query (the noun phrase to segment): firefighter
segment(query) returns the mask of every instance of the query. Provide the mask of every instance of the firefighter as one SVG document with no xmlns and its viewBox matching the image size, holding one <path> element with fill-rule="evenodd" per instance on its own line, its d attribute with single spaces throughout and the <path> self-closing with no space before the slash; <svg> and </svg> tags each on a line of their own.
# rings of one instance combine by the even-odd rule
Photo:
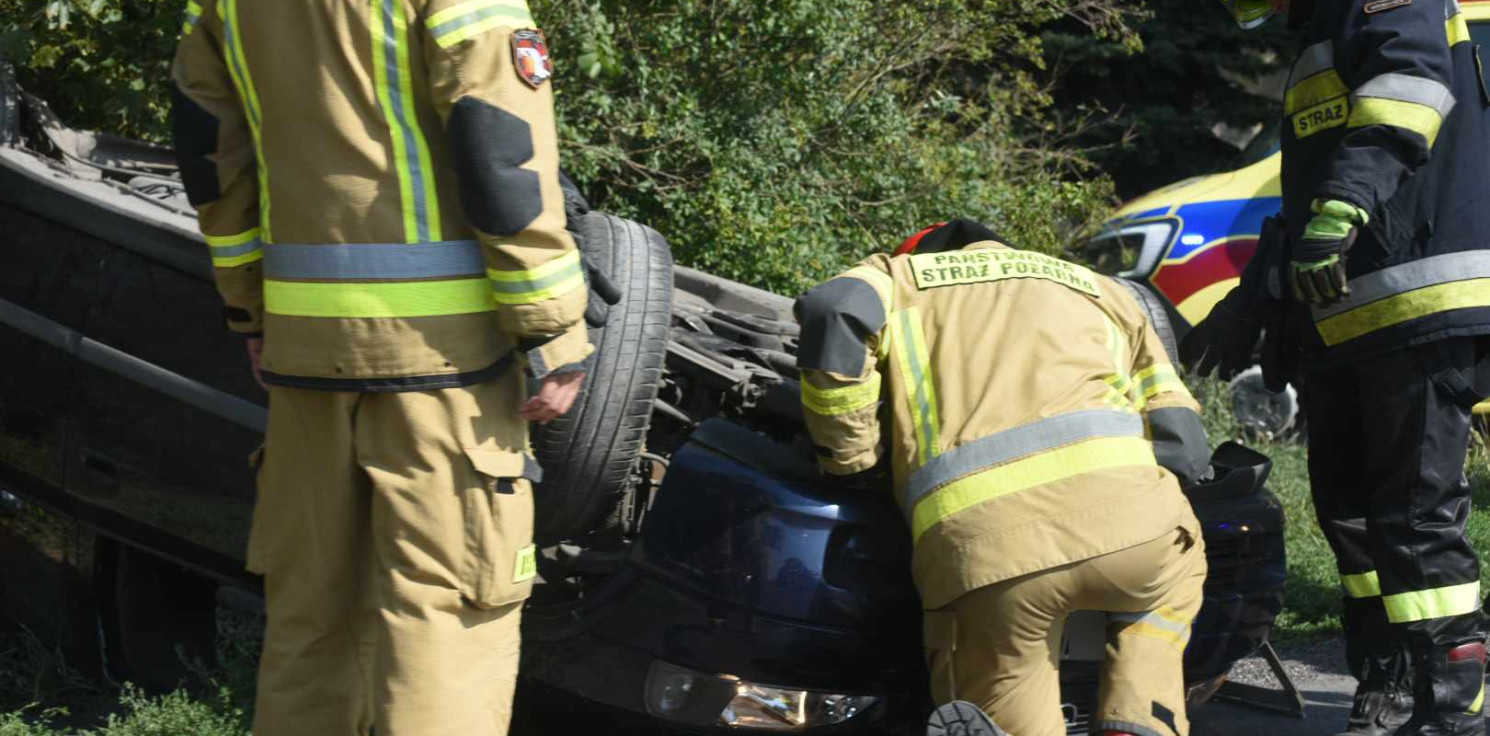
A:
<svg viewBox="0 0 1490 736">
<path fill-rule="evenodd" d="M 539 479 L 524 420 L 544 422 L 566 412 L 580 388 L 587 355 L 585 274 L 562 207 L 548 48 L 522 0 L 220 0 L 190 4 L 174 66 L 175 140 L 182 177 L 209 249 L 228 327 L 247 340 L 254 371 L 268 387 L 270 411 L 246 564 L 264 577 L 268 618 L 252 729 L 276 736 L 360 734 L 498 736 L 507 732 L 519 653 L 519 613 L 535 578 L 532 483 Z"/>
<path fill-rule="evenodd" d="M 1230 375 L 1250 364 L 1264 314 L 1293 315 L 1281 323 L 1302 336 L 1277 365 L 1288 366 L 1301 351 L 1312 491 L 1320 524 L 1334 551 L 1342 581 L 1348 661 L 1359 683 L 1346 734 L 1483 734 L 1483 679 L 1486 655 L 1480 628 L 1477 557 L 1464 533 L 1471 495 L 1463 474 L 1472 408 L 1482 397 L 1484 382 L 1475 380 L 1485 364 L 1481 336 L 1490 332 L 1490 209 L 1482 200 L 1490 185 L 1486 86 L 1465 21 L 1455 0 L 1222 0 L 1242 27 L 1254 27 L 1282 11 L 1304 38 L 1285 93 L 1282 133 L 1283 213 L 1287 237 L 1261 247 L 1240 284 L 1185 340 L 1183 362 Z M 1412 697 L 1403 693 L 1409 671 Z"/>
<path fill-rule="evenodd" d="M 1016 736 L 1064 735 L 1057 670 L 1063 625 L 1070 610 L 1111 611 L 1096 731 L 1112 734 L 1184 734 L 1188 731 L 1181 657 L 1201 601 L 1206 567 L 1198 524 L 1180 488 L 1208 470 L 1209 449 L 1196 407 L 1139 305 L 1122 286 L 1078 265 L 1010 247 L 977 222 L 954 221 L 910 238 L 894 255 L 878 254 L 804 294 L 795 305 L 802 328 L 798 357 L 804 413 L 823 471 L 852 487 L 872 485 L 875 472 L 886 467 L 914 539 L 913 574 L 924 609 L 924 641 L 938 710 L 928 732 L 955 732 L 968 701 Z"/>
</svg>

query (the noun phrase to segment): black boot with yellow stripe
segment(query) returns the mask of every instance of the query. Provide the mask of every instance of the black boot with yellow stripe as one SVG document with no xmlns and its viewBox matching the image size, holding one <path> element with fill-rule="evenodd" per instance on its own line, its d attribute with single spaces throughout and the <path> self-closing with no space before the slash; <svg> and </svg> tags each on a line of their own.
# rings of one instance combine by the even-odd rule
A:
<svg viewBox="0 0 1490 736">
<path fill-rule="evenodd" d="M 1396 736 L 1483 736 L 1486 732 L 1484 714 L 1486 647 L 1481 640 L 1451 646 L 1433 645 L 1414 645 L 1414 656 L 1416 691 L 1414 717 L 1396 732 Z"/>
</svg>

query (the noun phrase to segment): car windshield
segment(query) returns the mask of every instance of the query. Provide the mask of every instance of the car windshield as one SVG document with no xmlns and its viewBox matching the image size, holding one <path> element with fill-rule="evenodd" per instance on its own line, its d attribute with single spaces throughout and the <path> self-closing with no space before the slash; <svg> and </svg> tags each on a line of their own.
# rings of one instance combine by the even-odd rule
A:
<svg viewBox="0 0 1490 736">
<path fill-rule="evenodd" d="M 1258 162 L 1278 151 L 1280 146 L 1280 127 L 1276 124 L 1265 126 L 1240 153 L 1237 168 L 1242 168 Z"/>
</svg>

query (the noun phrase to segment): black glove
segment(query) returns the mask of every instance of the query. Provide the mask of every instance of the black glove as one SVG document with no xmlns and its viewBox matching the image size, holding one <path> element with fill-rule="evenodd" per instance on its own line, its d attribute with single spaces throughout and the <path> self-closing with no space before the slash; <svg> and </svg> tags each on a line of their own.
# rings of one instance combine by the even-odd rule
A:
<svg viewBox="0 0 1490 736">
<path fill-rule="evenodd" d="M 593 328 L 603 328 L 608 320 L 609 307 L 618 304 L 622 298 L 621 290 L 602 270 L 592 264 L 589 258 L 582 258 L 589 294 L 585 314 L 586 323 Z"/>
<path fill-rule="evenodd" d="M 1201 376 L 1207 375 L 1219 367 L 1222 379 L 1228 379 L 1254 364 L 1254 354 L 1262 329 L 1262 323 L 1250 314 L 1250 306 L 1238 286 L 1226 295 L 1203 321 L 1193 327 L 1181 342 L 1180 355 L 1182 364 L 1193 369 Z"/>
</svg>

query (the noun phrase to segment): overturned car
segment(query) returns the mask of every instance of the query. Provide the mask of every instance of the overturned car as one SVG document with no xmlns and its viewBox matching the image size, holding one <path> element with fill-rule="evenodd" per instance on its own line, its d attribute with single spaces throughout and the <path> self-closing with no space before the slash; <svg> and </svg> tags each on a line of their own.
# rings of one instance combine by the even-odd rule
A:
<svg viewBox="0 0 1490 736">
<path fill-rule="evenodd" d="M 794 354 L 798 333 L 788 299 L 673 264 L 665 242 L 655 231 L 589 208 L 570 185 L 569 220 L 586 253 L 623 292 L 604 329 L 594 330 L 586 393 L 570 414 L 534 432 L 533 445 L 547 475 L 537 491 L 541 581 L 524 613 L 524 691 L 531 698 L 572 697 L 614 723 L 630 721 L 641 731 L 919 732 L 929 706 L 920 646 L 919 604 L 909 578 L 909 536 L 889 494 L 848 496 L 822 487 L 800 413 Z M 65 650 L 82 670 L 169 684 L 179 675 L 180 651 L 210 653 L 220 607 L 254 608 L 261 586 L 242 563 L 254 492 L 246 463 L 265 425 L 264 396 L 248 373 L 239 339 L 222 329 L 207 255 L 167 151 L 142 143 L 69 130 L 40 101 L 22 94 L 0 69 L 0 354 L 9 360 L 0 377 L 0 607 Z M 1281 607 L 1284 573 L 1281 505 L 1265 487 L 1267 460 L 1228 444 L 1214 458 L 1215 478 L 1190 494 L 1204 529 L 1211 574 L 1185 662 L 1194 702 L 1209 697 L 1235 662 L 1263 644 Z M 1068 726 L 1083 732 L 1094 701 L 1106 619 L 1092 611 L 1068 623 L 1062 672 Z M 1161 304 L 1141 289 L 1158 330 L 1170 329 Z"/>
</svg>

